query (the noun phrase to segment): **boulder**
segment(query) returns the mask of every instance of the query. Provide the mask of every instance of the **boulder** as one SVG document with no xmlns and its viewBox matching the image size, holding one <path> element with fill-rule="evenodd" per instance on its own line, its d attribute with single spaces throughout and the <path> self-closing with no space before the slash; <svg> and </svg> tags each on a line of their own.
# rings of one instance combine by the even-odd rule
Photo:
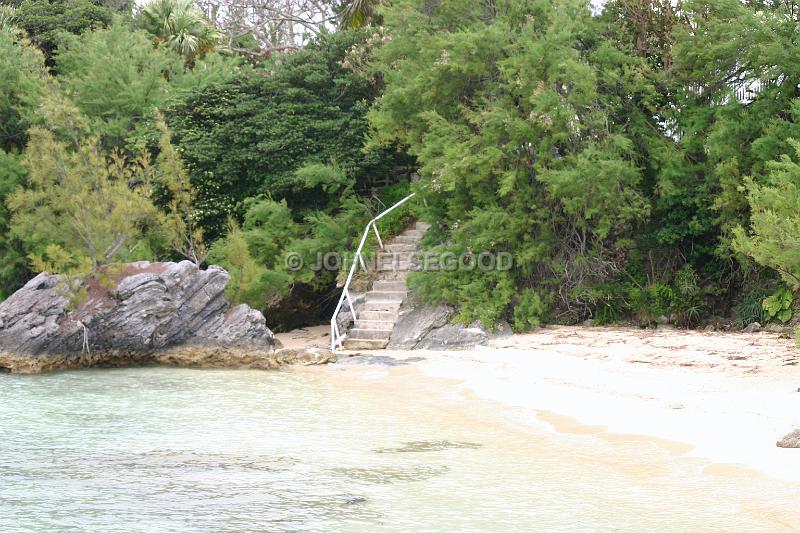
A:
<svg viewBox="0 0 800 533">
<path fill-rule="evenodd" d="M 468 327 L 458 324 L 447 324 L 439 328 L 433 330 L 426 335 L 415 347 L 417 349 L 440 350 L 465 349 L 472 348 L 480 344 L 485 344 L 489 338 L 487 334 L 483 329 L 475 327 Z"/>
<path fill-rule="evenodd" d="M 413 349 L 433 330 L 447 325 L 454 312 L 452 308 L 442 305 L 436 306 L 424 306 L 402 309 L 393 329 L 387 349 Z"/>
<path fill-rule="evenodd" d="M 753 322 L 749 324 L 743 329 L 744 334 L 745 333 L 756 333 L 761 331 L 762 327 L 760 323 L 758 322 Z"/>
<path fill-rule="evenodd" d="M 469 324 L 468 328 L 476 328 L 486 332 L 488 339 L 499 339 L 513 336 L 513 330 L 510 324 L 506 321 L 502 320 L 496 323 L 494 329 L 491 331 L 483 325 L 482 321 L 477 320 Z"/>
<path fill-rule="evenodd" d="M 255 366 L 260 357 L 265 368 L 279 363 L 274 354 L 274 338 L 261 313 L 244 305 L 230 306 L 224 297 L 230 274 L 218 267 L 212 266 L 203 271 L 187 260 L 179 263 L 160 263 L 140 262 L 110 267 L 99 275 L 79 280 L 85 295 L 76 299 L 71 297 L 60 277 L 41 273 L 0 305 L 0 368 L 14 372 L 33 372 L 89 366 L 158 363 L 192 366 Z"/>
<path fill-rule="evenodd" d="M 781 439 L 777 442 L 777 446 L 783 448 L 800 448 L 800 429 L 796 429 Z"/>
</svg>

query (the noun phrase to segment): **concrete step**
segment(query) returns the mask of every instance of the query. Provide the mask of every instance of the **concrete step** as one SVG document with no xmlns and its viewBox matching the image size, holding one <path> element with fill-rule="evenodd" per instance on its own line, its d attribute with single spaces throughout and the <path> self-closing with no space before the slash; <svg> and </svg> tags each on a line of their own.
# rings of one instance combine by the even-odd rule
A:
<svg viewBox="0 0 800 533">
<path fill-rule="evenodd" d="M 430 224 L 421 221 L 417 221 L 415 224 L 415 228 L 418 230 L 423 231 L 423 232 L 428 230 L 431 226 Z"/>
<path fill-rule="evenodd" d="M 379 320 L 371 320 L 359 319 L 355 321 L 354 329 L 377 330 L 387 330 L 391 331 L 394 326 L 394 320 L 387 321 Z"/>
<path fill-rule="evenodd" d="M 406 298 L 407 291 L 381 291 L 373 290 L 368 292 L 366 296 L 366 302 L 375 301 L 394 301 L 401 302 Z"/>
<path fill-rule="evenodd" d="M 387 251 L 381 252 L 377 254 L 377 260 L 381 263 L 390 263 L 394 261 L 409 261 L 413 259 L 416 254 L 416 250 L 405 250 L 401 251 Z"/>
<path fill-rule="evenodd" d="M 390 252 L 414 252 L 417 248 L 415 244 L 401 243 L 391 243 L 385 245 L 385 251 Z"/>
<path fill-rule="evenodd" d="M 413 236 L 403 235 L 399 235 L 392 240 L 390 244 L 415 244 L 419 242 L 419 237 Z"/>
<path fill-rule="evenodd" d="M 354 339 L 348 337 L 343 342 L 344 349 L 351 350 L 363 349 L 372 350 L 384 349 L 388 343 L 388 339 Z"/>
<path fill-rule="evenodd" d="M 400 281 L 405 282 L 409 272 L 408 270 L 400 271 L 384 270 L 379 272 L 379 281 Z"/>
<path fill-rule="evenodd" d="M 403 272 L 411 270 L 412 265 L 410 261 L 398 261 L 394 263 L 388 262 L 384 264 L 380 263 L 377 264 L 377 270 L 380 271 L 396 272 L 400 271 Z"/>
<path fill-rule="evenodd" d="M 374 321 L 382 321 L 389 322 L 394 324 L 397 318 L 398 314 L 396 311 L 370 311 L 362 310 L 362 312 L 358 314 L 359 320 Z"/>
<path fill-rule="evenodd" d="M 365 302 L 363 310 L 364 312 L 377 311 L 387 311 L 397 313 L 398 310 L 401 304 L 401 301 L 373 301 L 375 300 Z"/>
<path fill-rule="evenodd" d="M 379 329 L 370 329 L 352 328 L 348 334 L 348 338 L 357 339 L 367 339 L 371 340 L 378 339 L 389 340 L 393 329 L 387 329 L 383 330 Z"/>
<path fill-rule="evenodd" d="M 421 239 L 425 232 L 421 230 L 415 229 L 410 229 L 405 231 L 400 235 L 403 236 L 407 236 L 417 238 L 418 240 Z"/>
<path fill-rule="evenodd" d="M 404 292 L 408 290 L 404 281 L 376 280 L 373 285 L 372 288 L 373 291 L 400 291 Z"/>
</svg>

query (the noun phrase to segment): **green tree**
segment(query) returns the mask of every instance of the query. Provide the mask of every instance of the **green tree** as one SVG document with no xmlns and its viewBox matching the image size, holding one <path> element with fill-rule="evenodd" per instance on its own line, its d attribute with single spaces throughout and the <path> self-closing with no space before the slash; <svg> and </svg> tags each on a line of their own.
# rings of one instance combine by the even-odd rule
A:
<svg viewBox="0 0 800 533">
<path fill-rule="evenodd" d="M 226 293 L 228 300 L 237 304 L 244 303 L 258 309 L 263 309 L 266 303 L 265 299 L 267 295 L 268 273 L 267 269 L 258 263 L 251 254 L 244 235 L 241 229 L 232 218 L 229 222 L 227 235 L 212 245 L 209 256 L 210 262 L 221 266 L 227 270 L 231 276 Z"/>
<path fill-rule="evenodd" d="M 11 214 L 6 205 L 6 200 L 17 191 L 27 172 L 24 166 L 20 156 L 0 150 L 0 300 L 7 297 L 25 283 L 29 273 L 27 261 L 20 241 L 10 234 L 9 229 Z"/>
<path fill-rule="evenodd" d="M 224 233 L 227 218 L 231 215 L 242 221 L 245 210 L 245 199 L 264 194 L 276 200 L 286 199 L 298 221 L 307 212 L 328 208 L 330 197 L 321 186 L 309 187 L 304 175 L 295 172 L 307 164 L 328 164 L 332 162 L 358 186 L 365 187 L 369 177 L 387 175 L 393 172 L 401 156 L 392 146 L 363 152 L 364 138 L 369 130 L 366 115 L 370 103 L 380 91 L 370 78 L 343 65 L 348 51 L 353 45 L 364 41 L 364 34 L 343 33 L 324 36 L 317 42 L 300 51 L 274 56 L 262 68 L 252 69 L 243 67 L 238 76 L 221 83 L 208 85 L 180 96 L 164 112 L 175 142 L 180 147 L 193 184 L 198 190 L 198 209 L 202 212 L 201 221 L 208 237 L 213 239 Z"/>
<path fill-rule="evenodd" d="M 27 128 L 33 123 L 35 110 L 38 105 L 45 86 L 47 77 L 41 52 L 32 46 L 30 42 L 16 31 L 0 31 L 0 149 L 8 151 L 22 148 L 25 144 Z"/>
<path fill-rule="evenodd" d="M 116 23 L 109 28 L 80 35 L 64 35 L 62 46 L 56 57 L 56 63 L 59 74 L 58 79 L 64 91 L 91 122 L 91 131 L 104 137 L 106 146 L 121 146 L 136 123 L 149 116 L 153 108 L 163 105 L 170 92 L 170 79 L 179 77 L 184 73 L 181 59 L 168 51 L 154 48 L 147 35 L 141 31 L 134 31 L 122 23 Z"/>
<path fill-rule="evenodd" d="M 117 152 L 108 157 L 103 154 L 97 138 L 88 134 L 85 121 L 74 107 L 54 94 L 48 97 L 45 118 L 51 129 L 35 127 L 30 130 L 30 139 L 25 154 L 28 171 L 23 188 L 16 190 L 7 201 L 12 214 L 11 234 L 23 242 L 34 266 L 51 265 L 71 271 L 89 269 L 96 271 L 100 265 L 141 257 L 149 258 L 148 250 L 142 248 L 145 225 L 154 218 L 154 209 L 147 195 L 148 168 L 146 160 L 130 162 Z"/>
<path fill-rule="evenodd" d="M 77 35 L 94 29 L 106 27 L 111 24 L 115 11 L 99 2 L 93 2 L 89 0 L 24 0 L 19 3 L 16 16 L 16 24 L 21 28 L 27 31 L 32 41 L 43 50 L 49 60 L 55 52 L 59 45 L 61 36 L 66 33 Z"/>
<path fill-rule="evenodd" d="M 345 3 L 339 16 L 339 28 L 342 29 L 348 28 L 353 29 L 359 29 L 368 25 L 373 17 L 380 0 L 351 0 Z"/>
<path fill-rule="evenodd" d="M 751 212 L 749 233 L 739 226 L 734 232 L 735 238 L 733 243 L 736 250 L 753 258 L 756 262 L 779 272 L 783 280 L 795 290 L 800 289 L 800 163 L 800 143 L 791 139 L 790 143 L 795 151 L 795 160 L 788 155 L 784 155 L 778 160 L 767 164 L 767 182 L 762 185 L 751 179 L 746 180 L 747 196 Z"/>
<path fill-rule="evenodd" d="M 151 34 L 155 39 L 156 43 L 161 44 L 183 56 L 188 60 L 192 60 L 212 50 L 220 40 L 220 33 L 210 23 L 192 0 L 152 0 L 139 10 L 136 17 L 136 24 Z"/>
<path fill-rule="evenodd" d="M 516 324 L 536 324 L 543 302 L 552 302 L 562 320 L 580 320 L 592 309 L 581 297 L 583 287 L 611 281 L 624 266 L 635 227 L 648 219 L 650 206 L 643 190 L 643 173 L 635 140 L 625 124 L 628 118 L 639 121 L 662 137 L 641 101 L 629 98 L 630 92 L 652 93 L 652 85 L 637 75 L 643 60 L 625 53 L 600 34 L 601 22 L 593 18 L 584 2 L 518 1 L 496 6 L 480 2 L 443 1 L 434 6 L 415 1 L 399 1 L 383 8 L 384 24 L 393 38 L 385 41 L 376 54 L 375 66 L 387 86 L 370 114 L 374 143 L 397 142 L 406 145 L 419 162 L 428 216 L 444 224 L 443 249 L 458 255 L 471 252 L 510 252 L 514 258 L 514 270 L 486 272 L 477 269 L 420 273 L 415 281 L 429 299 L 459 304 L 459 319 L 467 323 L 478 318 L 488 324 L 511 317 L 516 295 L 525 290 L 535 291 L 525 304 L 536 317 L 514 316 Z"/>
<path fill-rule="evenodd" d="M 186 171 L 180 156 L 170 139 L 170 134 L 160 115 L 158 125 L 161 132 L 159 151 L 156 162 L 156 180 L 158 185 L 167 191 L 169 196 L 168 209 L 163 221 L 162 226 L 168 244 L 176 252 L 195 263 L 199 267 L 205 261 L 207 254 L 202 228 L 197 223 L 197 214 L 195 209 L 196 193 L 190 182 Z"/>
</svg>

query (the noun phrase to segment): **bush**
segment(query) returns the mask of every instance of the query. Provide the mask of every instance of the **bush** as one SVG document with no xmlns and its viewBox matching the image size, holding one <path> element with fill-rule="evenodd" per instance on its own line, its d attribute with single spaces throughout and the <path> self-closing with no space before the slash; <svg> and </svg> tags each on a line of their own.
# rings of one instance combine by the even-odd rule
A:
<svg viewBox="0 0 800 533">
<path fill-rule="evenodd" d="M 777 320 L 783 323 L 789 322 L 793 315 L 792 306 L 794 298 L 791 292 L 784 288 L 763 300 L 762 305 L 767 320 Z"/>
<path fill-rule="evenodd" d="M 743 328 L 752 323 L 757 322 L 763 324 L 767 321 L 767 316 L 763 304 L 764 300 L 768 295 L 768 290 L 763 287 L 757 286 L 743 293 L 738 302 L 733 309 L 733 316 L 738 327 Z"/>
<path fill-rule="evenodd" d="M 513 329 L 517 332 L 523 332 L 538 326 L 543 322 L 548 310 L 548 304 L 547 299 L 541 297 L 537 291 L 529 289 L 525 289 L 519 296 L 514 307 L 513 316 Z"/>
</svg>

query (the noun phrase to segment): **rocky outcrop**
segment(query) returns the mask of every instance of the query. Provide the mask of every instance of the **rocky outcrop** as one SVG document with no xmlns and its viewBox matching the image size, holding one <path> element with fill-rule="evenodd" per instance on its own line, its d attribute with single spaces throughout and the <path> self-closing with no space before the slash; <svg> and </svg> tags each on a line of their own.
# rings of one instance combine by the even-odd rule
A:
<svg viewBox="0 0 800 533">
<path fill-rule="evenodd" d="M 477 327 L 466 327 L 460 324 L 448 324 L 439 328 L 433 330 L 419 342 L 414 349 L 442 350 L 467 349 L 473 348 L 477 345 L 484 344 L 488 341 L 489 337 L 487 333 L 482 329 Z"/>
<path fill-rule="evenodd" d="M 172 364 L 184 366 L 274 368 L 286 362 L 274 353 L 275 341 L 261 313 L 244 305 L 230 306 L 225 298 L 229 274 L 215 265 L 201 271 L 193 263 L 185 261 L 178 263 L 158 263 L 140 262 L 111 267 L 99 276 L 86 278 L 80 282 L 83 295 L 77 298 L 70 295 L 60 277 L 43 273 L 38 275 L 0 305 L 0 367 L 6 371 L 30 373 L 69 368 L 104 365 L 149 364 Z"/>
<path fill-rule="evenodd" d="M 777 442 L 777 446 L 783 448 L 800 448 L 800 429 L 797 429 L 785 436 Z"/>
<path fill-rule="evenodd" d="M 439 350 L 468 349 L 487 342 L 491 336 L 478 324 L 473 324 L 468 327 L 458 324 L 449 323 L 454 313 L 453 309 L 444 305 L 436 306 L 420 306 L 401 310 L 400 314 L 392 332 L 387 349 L 416 349 Z"/>
<path fill-rule="evenodd" d="M 424 306 L 402 309 L 393 328 L 387 349 L 407 350 L 416 348 L 424 338 L 434 330 L 447 325 L 454 312 L 453 308 L 443 305 L 436 306 Z"/>
</svg>

